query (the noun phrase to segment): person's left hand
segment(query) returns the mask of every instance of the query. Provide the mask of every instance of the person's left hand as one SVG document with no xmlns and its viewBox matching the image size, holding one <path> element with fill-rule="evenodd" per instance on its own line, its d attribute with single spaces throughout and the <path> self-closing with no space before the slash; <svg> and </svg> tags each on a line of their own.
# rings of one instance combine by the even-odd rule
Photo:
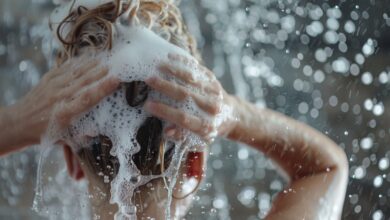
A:
<svg viewBox="0 0 390 220">
<path fill-rule="evenodd" d="M 24 139 L 28 140 L 28 144 L 38 144 L 42 136 L 46 131 L 50 122 L 54 122 L 62 129 L 68 127 L 72 119 L 93 107 L 102 99 L 117 89 L 120 82 L 116 77 L 108 76 L 109 68 L 99 65 L 99 60 L 91 60 L 88 56 L 84 56 L 71 59 L 59 67 L 49 70 L 43 77 L 39 84 L 35 87 L 15 104 L 10 107 L 14 119 L 11 125 L 17 132 L 20 137 L 19 139 Z"/>
<path fill-rule="evenodd" d="M 212 72 L 199 64 L 195 59 L 190 59 L 184 56 L 169 54 L 170 63 L 165 63 L 160 66 L 160 71 L 174 78 L 174 80 L 167 80 L 160 77 L 152 77 L 147 79 L 146 82 L 150 87 L 163 94 L 177 101 L 181 102 L 191 98 L 201 110 L 209 115 L 208 119 L 202 118 L 188 113 L 184 111 L 168 105 L 159 101 L 155 101 L 149 100 L 145 103 L 144 108 L 153 115 L 173 124 L 174 125 L 165 129 L 165 135 L 177 139 L 181 139 L 182 134 L 178 127 L 186 129 L 200 136 L 206 141 L 211 142 L 217 136 L 226 136 L 235 127 L 235 118 L 233 117 L 232 104 L 230 97 L 223 88 Z M 195 70 L 204 75 L 198 79 L 189 71 Z"/>
</svg>

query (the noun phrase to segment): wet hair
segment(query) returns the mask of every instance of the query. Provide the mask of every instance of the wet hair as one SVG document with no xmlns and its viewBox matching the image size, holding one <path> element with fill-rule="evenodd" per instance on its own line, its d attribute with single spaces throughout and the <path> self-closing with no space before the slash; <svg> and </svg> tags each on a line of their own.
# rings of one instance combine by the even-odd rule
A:
<svg viewBox="0 0 390 220">
<path fill-rule="evenodd" d="M 71 7 L 69 15 L 60 22 L 56 31 L 58 38 L 63 47 L 57 53 L 57 64 L 59 65 L 71 58 L 82 54 L 84 49 L 92 49 L 97 51 L 108 50 L 112 49 L 112 41 L 115 32 L 113 22 L 120 22 L 125 24 L 134 23 L 142 25 L 150 29 L 171 43 L 176 45 L 187 51 L 200 61 L 200 57 L 194 40 L 183 23 L 179 10 L 171 1 L 157 0 L 131 0 L 124 3 L 120 0 L 116 0 L 91 9 L 81 6 L 75 8 Z M 174 151 L 174 144 L 170 143 L 166 144 L 162 137 L 163 127 L 162 121 L 153 117 L 149 117 L 143 122 L 136 135 L 136 140 L 141 147 L 139 152 L 133 155 L 132 159 L 142 175 L 159 175 L 167 169 L 172 159 Z M 89 146 L 81 149 L 78 154 L 82 161 L 90 171 L 96 174 L 95 177 L 102 180 L 104 176 L 108 176 L 110 181 L 116 176 L 119 169 L 119 164 L 118 159 L 110 154 L 112 143 L 109 137 L 102 135 L 90 138 Z M 128 83 L 122 83 L 125 90 L 127 104 L 133 107 L 141 106 L 145 101 L 150 90 L 144 82 L 140 81 L 135 81 Z"/>
<path fill-rule="evenodd" d="M 60 64 L 71 58 L 80 54 L 84 48 L 100 50 L 108 49 L 112 49 L 112 40 L 115 32 L 113 23 L 118 21 L 125 24 L 133 23 L 143 25 L 171 43 L 187 51 L 193 56 L 201 61 L 197 48 L 196 42 L 189 32 L 184 24 L 179 10 L 171 0 L 130 0 L 126 2 L 119 0 L 113 0 L 115 1 L 104 4 L 92 9 L 89 9 L 83 6 L 79 6 L 76 8 L 71 7 L 69 14 L 60 23 L 55 31 L 57 36 L 63 47 L 57 54 L 57 63 Z"/>
</svg>

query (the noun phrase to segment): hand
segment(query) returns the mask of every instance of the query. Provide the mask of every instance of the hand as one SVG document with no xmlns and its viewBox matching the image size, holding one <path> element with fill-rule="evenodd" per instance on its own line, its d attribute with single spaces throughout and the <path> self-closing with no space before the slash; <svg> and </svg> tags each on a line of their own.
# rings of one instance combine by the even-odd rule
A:
<svg viewBox="0 0 390 220">
<path fill-rule="evenodd" d="M 23 98 L 13 106 L 11 106 L 13 118 L 11 125 L 15 127 L 19 137 L 23 139 L 25 143 L 34 144 L 39 143 L 41 137 L 47 129 L 50 120 L 55 120 L 60 129 L 68 126 L 72 118 L 86 111 L 95 105 L 103 98 L 111 93 L 118 88 L 119 80 L 113 77 L 106 77 L 108 73 L 107 67 L 100 66 L 97 60 L 92 61 L 86 57 L 82 58 L 74 59 L 67 62 L 58 68 L 55 68 L 46 73 L 38 85 L 34 88 Z"/>
<path fill-rule="evenodd" d="M 229 96 L 211 71 L 201 65 L 195 60 L 190 59 L 183 56 L 170 54 L 169 59 L 172 64 L 166 62 L 160 66 L 160 71 L 175 79 L 169 81 L 160 77 L 151 77 L 145 81 L 150 87 L 163 94 L 179 102 L 182 102 L 190 98 L 194 101 L 201 110 L 209 116 L 205 118 L 190 114 L 184 111 L 158 101 L 148 100 L 144 106 L 145 110 L 158 117 L 173 124 L 165 129 L 165 135 L 177 139 L 181 139 L 183 135 L 181 131 L 178 127 L 186 129 L 195 133 L 201 137 L 206 141 L 211 142 L 215 136 L 226 136 L 234 128 L 236 121 L 232 109 L 232 103 Z M 202 75 L 197 77 L 197 75 L 190 71 L 196 71 Z"/>
</svg>

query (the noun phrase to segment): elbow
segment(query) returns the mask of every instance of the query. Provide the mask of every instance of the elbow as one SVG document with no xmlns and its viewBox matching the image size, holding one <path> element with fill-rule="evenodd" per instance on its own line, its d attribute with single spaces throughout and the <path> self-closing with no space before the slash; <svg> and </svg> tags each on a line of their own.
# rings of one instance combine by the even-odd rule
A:
<svg viewBox="0 0 390 220">
<path fill-rule="evenodd" d="M 346 182 L 348 178 L 349 169 L 349 166 L 347 156 L 345 152 L 340 148 L 338 147 L 336 152 L 334 153 L 336 154 L 335 161 L 335 168 L 344 178 Z"/>
<path fill-rule="evenodd" d="M 349 172 L 349 166 L 347 156 L 344 151 L 340 148 L 337 148 L 337 155 L 336 160 L 337 158 L 336 164 L 334 169 L 333 184 L 331 184 L 329 189 L 331 189 L 331 197 L 328 199 L 331 199 L 333 204 L 334 204 L 334 211 L 332 219 L 341 219 L 342 209 L 344 202 L 348 184 Z"/>
<path fill-rule="evenodd" d="M 340 152 L 341 150 L 340 157 L 338 167 L 338 171 L 340 172 L 341 180 L 341 185 L 344 186 L 343 190 L 343 194 L 345 195 L 348 183 L 349 175 L 349 166 L 347 156 L 345 152 L 341 149 L 339 148 Z"/>
</svg>

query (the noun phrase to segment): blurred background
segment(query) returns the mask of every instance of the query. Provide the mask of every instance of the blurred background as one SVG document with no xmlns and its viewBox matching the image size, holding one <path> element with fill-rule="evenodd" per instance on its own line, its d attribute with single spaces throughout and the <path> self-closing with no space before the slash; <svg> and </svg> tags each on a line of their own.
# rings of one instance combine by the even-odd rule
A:
<svg viewBox="0 0 390 220">
<path fill-rule="evenodd" d="M 213 70 L 228 92 L 235 94 L 257 104 L 276 110 L 311 125 L 329 136 L 347 153 L 350 166 L 350 176 L 342 220 L 369 219 L 378 220 L 390 218 L 390 181 L 389 168 L 390 150 L 390 6 L 386 0 L 295 1 L 291 0 L 182 0 L 180 4 L 184 18 L 197 40 L 207 67 Z M 272 198 L 283 188 L 285 181 L 278 175 L 270 161 L 253 149 L 219 139 L 210 149 L 206 182 L 202 186 L 186 219 L 262 219 L 268 211 Z M 52 0 L 1 0 L 0 5 L 0 106 L 11 105 L 36 84 L 51 64 L 44 58 L 50 55 L 48 16 L 55 6 Z M 34 149 L 29 150 L 0 159 L 0 219 L 42 219 L 31 210 L 34 194 L 38 155 Z"/>
</svg>

